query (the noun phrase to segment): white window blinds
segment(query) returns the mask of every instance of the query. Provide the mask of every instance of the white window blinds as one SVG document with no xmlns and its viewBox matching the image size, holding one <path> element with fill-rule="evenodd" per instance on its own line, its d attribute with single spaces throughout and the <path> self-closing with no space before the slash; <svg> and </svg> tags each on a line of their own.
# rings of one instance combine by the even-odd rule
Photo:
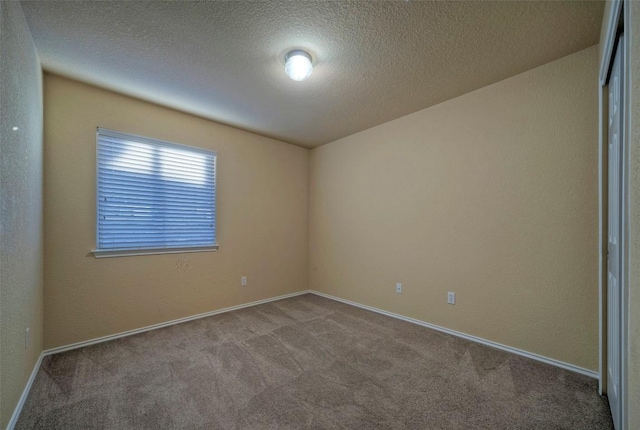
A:
<svg viewBox="0 0 640 430">
<path fill-rule="evenodd" d="M 215 152 L 117 132 L 100 128 L 97 132 L 97 244 L 96 257 L 102 251 L 162 251 L 197 250 L 216 247 L 215 234 L 215 183 L 216 156 Z"/>
</svg>

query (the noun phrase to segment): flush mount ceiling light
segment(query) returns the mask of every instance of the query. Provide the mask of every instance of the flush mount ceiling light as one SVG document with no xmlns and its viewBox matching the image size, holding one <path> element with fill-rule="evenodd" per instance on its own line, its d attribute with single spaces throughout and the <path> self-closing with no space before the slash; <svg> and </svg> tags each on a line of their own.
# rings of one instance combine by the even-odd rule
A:
<svg viewBox="0 0 640 430">
<path fill-rule="evenodd" d="M 313 68 L 311 61 L 311 56 L 306 52 L 302 50 L 293 50 L 285 55 L 285 71 L 290 78 L 296 81 L 301 81 L 309 77 L 312 72 Z"/>
</svg>

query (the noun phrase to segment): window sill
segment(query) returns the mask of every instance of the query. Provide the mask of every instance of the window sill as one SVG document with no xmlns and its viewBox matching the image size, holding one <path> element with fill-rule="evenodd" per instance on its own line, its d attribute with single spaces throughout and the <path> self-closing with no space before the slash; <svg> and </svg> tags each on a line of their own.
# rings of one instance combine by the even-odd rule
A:
<svg viewBox="0 0 640 430">
<path fill-rule="evenodd" d="M 132 249 L 92 250 L 91 252 L 95 258 L 119 257 L 147 255 L 168 254 L 188 253 L 199 252 L 213 252 L 219 250 L 219 245 L 215 245 L 199 247 L 187 247 L 165 248 L 154 248 Z"/>
</svg>

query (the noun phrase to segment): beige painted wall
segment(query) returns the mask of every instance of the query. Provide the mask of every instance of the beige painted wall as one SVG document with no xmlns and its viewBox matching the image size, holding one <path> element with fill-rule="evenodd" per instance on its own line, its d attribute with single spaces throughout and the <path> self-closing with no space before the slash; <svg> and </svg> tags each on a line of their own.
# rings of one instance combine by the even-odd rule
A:
<svg viewBox="0 0 640 430">
<path fill-rule="evenodd" d="M 597 70 L 599 49 L 595 46 L 559 60 L 441 104 L 314 149 L 311 156 L 310 253 L 310 288 L 449 328 L 593 370 L 598 369 L 598 128 Z M 457 305 L 446 305 L 447 290 L 457 292 Z M 403 295 L 394 293 L 396 281 L 404 284 Z"/>
<path fill-rule="evenodd" d="M 42 83 L 40 64 L 19 2 L 2 2 L 0 7 L 0 237 L 0 428 L 6 427 L 42 350 L 43 304 L 42 271 Z M 25 349 L 25 330 L 28 326 L 31 332 L 31 345 Z"/>
<path fill-rule="evenodd" d="M 56 347 L 226 307 L 308 289 L 308 194 L 309 150 L 301 148 L 52 75 L 44 74 L 45 122 L 45 348 Z M 219 252 L 192 253 L 95 259 L 89 252 L 95 248 L 95 131 L 98 126 L 217 151 L 217 239 L 220 245 Z M 240 287 L 240 276 L 248 276 L 248 286 Z"/>
<path fill-rule="evenodd" d="M 630 156 L 631 160 L 630 181 L 630 263 L 629 308 L 630 312 L 629 331 L 629 346 L 630 350 L 628 392 L 629 429 L 640 429 L 640 367 L 640 115 L 640 3 L 633 1 L 625 4 L 629 7 L 630 27 L 627 31 L 629 42 L 630 85 L 631 89 L 630 100 Z"/>
</svg>

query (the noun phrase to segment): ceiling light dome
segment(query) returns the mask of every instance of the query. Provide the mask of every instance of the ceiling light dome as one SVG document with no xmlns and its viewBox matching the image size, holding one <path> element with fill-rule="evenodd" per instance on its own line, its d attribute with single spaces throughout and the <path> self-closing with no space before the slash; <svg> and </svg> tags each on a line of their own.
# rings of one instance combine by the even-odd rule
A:
<svg viewBox="0 0 640 430">
<path fill-rule="evenodd" d="M 286 54 L 285 59 L 285 71 L 290 78 L 296 81 L 301 81 L 309 77 L 312 72 L 313 68 L 311 61 L 311 56 L 306 52 L 302 50 L 293 50 Z"/>
</svg>

